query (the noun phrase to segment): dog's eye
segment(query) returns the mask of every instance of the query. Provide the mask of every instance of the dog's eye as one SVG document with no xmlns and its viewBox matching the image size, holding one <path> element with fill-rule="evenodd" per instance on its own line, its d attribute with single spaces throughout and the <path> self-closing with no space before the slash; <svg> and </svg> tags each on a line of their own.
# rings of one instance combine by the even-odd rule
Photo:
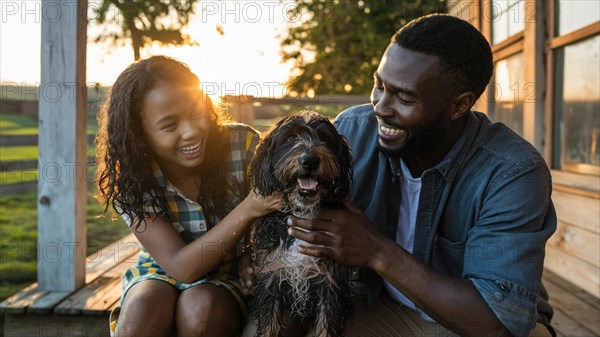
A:
<svg viewBox="0 0 600 337">
<path fill-rule="evenodd" d="M 290 135 L 285 138 L 284 142 L 286 143 L 290 142 L 294 142 L 297 141 L 298 137 L 298 135 L 293 134 L 295 135 Z"/>
</svg>

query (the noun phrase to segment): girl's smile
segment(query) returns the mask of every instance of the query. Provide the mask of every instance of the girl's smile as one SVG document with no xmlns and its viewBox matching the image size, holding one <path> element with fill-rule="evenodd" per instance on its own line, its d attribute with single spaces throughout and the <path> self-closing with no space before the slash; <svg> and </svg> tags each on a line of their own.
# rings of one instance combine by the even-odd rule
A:
<svg viewBox="0 0 600 337">
<path fill-rule="evenodd" d="M 206 143 L 211 127 L 211 112 L 202 101 L 197 88 L 176 87 L 168 83 L 160 83 L 146 95 L 141 115 L 143 127 L 146 139 L 152 153 L 166 176 L 172 178 L 194 172 L 204 162 Z"/>
<path fill-rule="evenodd" d="M 194 158 L 202 154 L 202 146 L 203 142 L 201 139 L 198 143 L 187 146 L 186 146 L 179 148 L 179 151 L 182 152 L 185 157 L 190 158 Z"/>
</svg>

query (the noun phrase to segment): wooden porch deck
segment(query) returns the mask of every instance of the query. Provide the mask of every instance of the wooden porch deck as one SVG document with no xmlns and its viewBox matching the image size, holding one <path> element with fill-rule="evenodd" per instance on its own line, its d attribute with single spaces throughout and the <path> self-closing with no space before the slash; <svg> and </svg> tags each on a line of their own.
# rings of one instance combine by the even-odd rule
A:
<svg viewBox="0 0 600 337">
<path fill-rule="evenodd" d="M 0 304 L 0 336 L 10 337 L 15 336 L 29 336 L 100 337 L 109 336 L 108 323 L 109 312 L 118 305 L 121 294 L 120 275 L 135 262 L 140 246 L 133 235 L 129 235 L 87 258 L 86 277 L 86 286 L 73 293 L 58 293 L 39 290 L 37 284 L 33 284 Z M 552 272 L 544 271 L 544 283 L 550 294 L 550 302 L 555 310 L 553 324 L 560 337 L 591 337 L 600 336 L 600 300 L 571 284 Z"/>
<path fill-rule="evenodd" d="M 38 289 L 36 283 L 0 303 L 0 336 L 12 336 L 27 337 L 31 336 L 98 337 L 109 336 L 108 317 L 111 310 L 119 304 L 121 293 L 121 276 L 123 272 L 136 262 L 137 256 L 140 246 L 136 238 L 131 234 L 86 258 L 86 285 L 74 293 L 49 292 Z"/>
</svg>

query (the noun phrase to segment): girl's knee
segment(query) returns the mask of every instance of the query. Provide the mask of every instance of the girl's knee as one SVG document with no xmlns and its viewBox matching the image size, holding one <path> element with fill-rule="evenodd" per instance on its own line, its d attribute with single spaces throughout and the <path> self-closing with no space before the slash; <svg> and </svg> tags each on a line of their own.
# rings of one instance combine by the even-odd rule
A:
<svg viewBox="0 0 600 337">
<path fill-rule="evenodd" d="M 182 336 L 191 335 L 214 336 L 234 336 L 240 327 L 240 311 L 236 300 L 226 291 L 214 285 L 202 285 L 187 290 L 181 293 L 177 305 L 177 326 L 178 334 Z"/>
<path fill-rule="evenodd" d="M 157 310 L 157 306 L 153 307 L 142 298 L 136 298 L 131 301 L 127 307 L 124 307 L 119 316 L 116 331 L 116 336 L 166 336 L 170 334 L 174 327 L 174 315 L 165 314 L 165 310 Z"/>
<path fill-rule="evenodd" d="M 165 336 L 170 334 L 174 327 L 174 317 L 176 296 L 177 294 L 170 286 L 164 287 L 162 284 L 157 287 L 153 287 L 149 284 L 142 284 L 146 282 L 142 282 L 134 287 L 128 292 L 118 318 L 116 336 Z"/>
</svg>

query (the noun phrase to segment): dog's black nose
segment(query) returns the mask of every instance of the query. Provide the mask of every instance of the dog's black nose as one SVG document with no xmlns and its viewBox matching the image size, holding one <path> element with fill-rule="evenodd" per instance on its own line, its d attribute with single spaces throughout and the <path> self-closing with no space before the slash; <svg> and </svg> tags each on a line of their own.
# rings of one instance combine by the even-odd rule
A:
<svg viewBox="0 0 600 337">
<path fill-rule="evenodd" d="M 316 155 L 310 152 L 306 152 L 301 155 L 299 159 L 299 163 L 306 169 L 311 171 L 316 169 L 319 165 L 319 157 Z"/>
</svg>

